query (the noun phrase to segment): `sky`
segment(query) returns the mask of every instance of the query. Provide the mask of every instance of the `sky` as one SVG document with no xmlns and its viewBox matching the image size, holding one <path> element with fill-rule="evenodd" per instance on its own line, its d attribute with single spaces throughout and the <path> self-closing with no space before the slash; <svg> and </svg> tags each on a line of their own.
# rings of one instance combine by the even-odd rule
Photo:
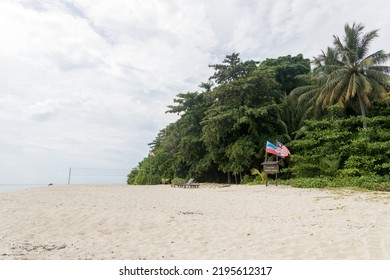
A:
<svg viewBox="0 0 390 280">
<path fill-rule="evenodd" d="M 389 0 L 327 0 L 191 0 L 0 0 L 0 184 L 64 184 L 68 182 L 70 166 L 72 169 L 72 183 L 125 183 L 127 173 L 148 155 L 150 143 L 161 129 L 177 119 L 176 115 L 165 113 L 178 93 L 199 90 L 198 85 L 213 75 L 208 65 L 222 62 L 226 55 L 237 51 L 243 60 L 252 59 L 259 61 L 280 56 L 301 54 L 310 59 L 332 44 L 333 34 L 342 37 L 345 23 L 362 22 L 366 27 L 365 32 L 380 28 L 379 35 L 370 48 L 371 52 L 382 49 L 390 53 L 390 21 L 388 15 L 390 4 Z"/>
</svg>

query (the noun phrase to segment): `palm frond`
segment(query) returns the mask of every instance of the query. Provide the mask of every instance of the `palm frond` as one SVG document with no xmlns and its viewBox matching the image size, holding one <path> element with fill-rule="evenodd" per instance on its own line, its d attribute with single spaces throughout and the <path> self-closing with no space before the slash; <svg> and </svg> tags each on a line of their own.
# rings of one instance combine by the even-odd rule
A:
<svg viewBox="0 0 390 280">
<path fill-rule="evenodd" d="M 383 71 L 384 70 L 383 68 L 381 69 L 382 71 L 377 71 L 376 68 L 373 67 L 365 71 L 365 75 L 371 80 L 373 80 L 380 84 L 381 84 L 384 86 L 388 85 L 390 80 L 390 76 Z M 389 68 L 390 71 L 390 67 L 385 66 L 387 67 L 385 68 Z"/>
<path fill-rule="evenodd" d="M 389 53 L 385 53 L 383 50 L 379 50 L 379 51 L 369 55 L 363 59 L 362 58 L 361 64 L 366 65 L 369 67 L 376 65 L 380 65 L 380 64 L 384 63 L 390 59 L 390 55 Z M 370 62 L 372 63 L 369 63 Z"/>
<path fill-rule="evenodd" d="M 373 71 L 385 74 L 390 74 L 390 66 L 373 66 L 368 69 L 370 70 L 367 70 L 367 74 L 369 71 Z M 385 76 L 389 77 L 388 75 Z"/>
<path fill-rule="evenodd" d="M 358 52 L 358 57 L 361 59 L 366 56 L 367 53 L 369 49 L 370 43 L 371 45 L 372 40 L 378 37 L 378 31 L 380 30 L 374 30 L 367 33 L 362 36 L 360 46 Z"/>
<path fill-rule="evenodd" d="M 351 99 L 355 96 L 357 91 L 356 74 L 353 73 L 350 77 L 349 80 L 348 86 L 346 90 L 345 100 L 344 98 L 343 103 L 347 100 Z"/>
</svg>

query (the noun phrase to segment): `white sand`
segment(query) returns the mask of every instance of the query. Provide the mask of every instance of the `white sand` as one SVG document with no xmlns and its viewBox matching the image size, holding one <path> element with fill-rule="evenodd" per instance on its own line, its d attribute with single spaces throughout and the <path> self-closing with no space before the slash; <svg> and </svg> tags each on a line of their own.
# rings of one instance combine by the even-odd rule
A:
<svg viewBox="0 0 390 280">
<path fill-rule="evenodd" d="M 203 186 L 198 189 L 182 189 L 165 186 L 54 186 L 0 194 L 0 259 L 229 259 L 390 259 L 390 193 L 374 193 L 292 188 L 288 187 L 236 186 L 221 188 Z"/>
</svg>

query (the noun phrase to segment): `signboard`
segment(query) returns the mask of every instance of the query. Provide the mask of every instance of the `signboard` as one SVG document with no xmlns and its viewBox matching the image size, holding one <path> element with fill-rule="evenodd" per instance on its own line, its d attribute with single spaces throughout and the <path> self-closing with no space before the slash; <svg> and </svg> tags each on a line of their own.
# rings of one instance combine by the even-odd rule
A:
<svg viewBox="0 0 390 280">
<path fill-rule="evenodd" d="M 266 186 L 268 186 L 268 174 L 276 174 L 276 187 L 277 185 L 277 175 L 279 172 L 279 162 L 277 161 L 267 161 L 262 163 L 263 167 L 263 171 L 266 175 Z"/>
<path fill-rule="evenodd" d="M 279 163 L 276 161 L 267 161 L 262 163 L 263 167 L 263 172 L 267 174 L 277 174 L 279 171 Z"/>
</svg>

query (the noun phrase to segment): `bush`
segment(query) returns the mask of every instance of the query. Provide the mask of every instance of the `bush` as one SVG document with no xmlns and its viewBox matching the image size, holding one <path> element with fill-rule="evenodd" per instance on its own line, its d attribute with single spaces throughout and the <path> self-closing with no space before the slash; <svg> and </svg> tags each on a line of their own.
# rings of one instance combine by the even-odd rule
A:
<svg viewBox="0 0 390 280">
<path fill-rule="evenodd" d="M 253 178 L 252 178 L 247 174 L 245 174 L 242 179 L 241 183 L 244 184 L 249 184 L 253 182 Z"/>
<path fill-rule="evenodd" d="M 290 185 L 295 187 L 308 188 L 341 188 L 339 187 L 348 188 L 362 188 L 374 191 L 390 191 L 390 176 L 363 176 L 359 177 L 344 177 L 340 178 L 334 177 L 326 177 L 304 178 L 299 178 L 286 180 L 282 180 L 283 184 Z"/>
<path fill-rule="evenodd" d="M 135 178 L 134 183 L 134 184 L 139 185 L 156 185 L 161 183 L 161 179 L 159 175 L 155 174 L 148 174 L 145 172 L 139 172 Z"/>
<path fill-rule="evenodd" d="M 161 183 L 164 184 L 168 184 L 172 181 L 168 178 L 161 178 Z"/>
<path fill-rule="evenodd" d="M 260 184 L 265 183 L 266 179 L 266 174 L 264 172 L 260 172 L 258 169 L 254 168 L 251 169 L 251 174 L 255 176 L 255 178 L 253 182 L 256 184 Z"/>
<path fill-rule="evenodd" d="M 328 186 L 328 180 L 324 178 L 318 177 L 314 178 L 298 178 L 294 179 L 284 180 L 281 182 L 283 184 L 290 185 L 294 187 L 305 188 L 323 188 L 327 186 Z"/>
<path fill-rule="evenodd" d="M 332 176 L 336 175 L 338 168 L 339 170 L 340 160 L 338 159 L 323 158 L 325 159 L 321 159 L 319 163 L 319 167 L 323 174 L 327 176 Z"/>
<path fill-rule="evenodd" d="M 127 176 L 127 184 L 131 185 L 134 184 L 135 184 L 135 180 L 139 172 L 139 169 L 137 168 L 133 168 L 129 174 Z"/>
<path fill-rule="evenodd" d="M 176 177 L 173 179 L 172 180 L 172 184 L 175 185 L 184 184 L 188 181 L 187 180 L 182 178 Z"/>
<path fill-rule="evenodd" d="M 355 170 L 355 175 L 374 175 L 375 173 L 373 170 L 373 166 L 374 168 L 377 159 L 371 156 L 357 155 L 352 155 L 346 160 L 345 165 L 345 169 Z"/>
<path fill-rule="evenodd" d="M 317 177 L 321 174 L 327 176 L 334 176 L 336 175 L 346 177 L 369 176 L 383 176 L 389 174 L 390 150 L 390 116 L 383 116 L 369 118 L 353 117 L 338 119 L 307 120 L 306 125 L 306 130 L 300 132 L 297 138 L 289 143 L 293 152 L 290 159 L 291 163 L 288 169 L 294 178 L 307 177 Z M 366 121 L 369 127 L 366 129 L 362 129 L 362 121 Z"/>
</svg>

